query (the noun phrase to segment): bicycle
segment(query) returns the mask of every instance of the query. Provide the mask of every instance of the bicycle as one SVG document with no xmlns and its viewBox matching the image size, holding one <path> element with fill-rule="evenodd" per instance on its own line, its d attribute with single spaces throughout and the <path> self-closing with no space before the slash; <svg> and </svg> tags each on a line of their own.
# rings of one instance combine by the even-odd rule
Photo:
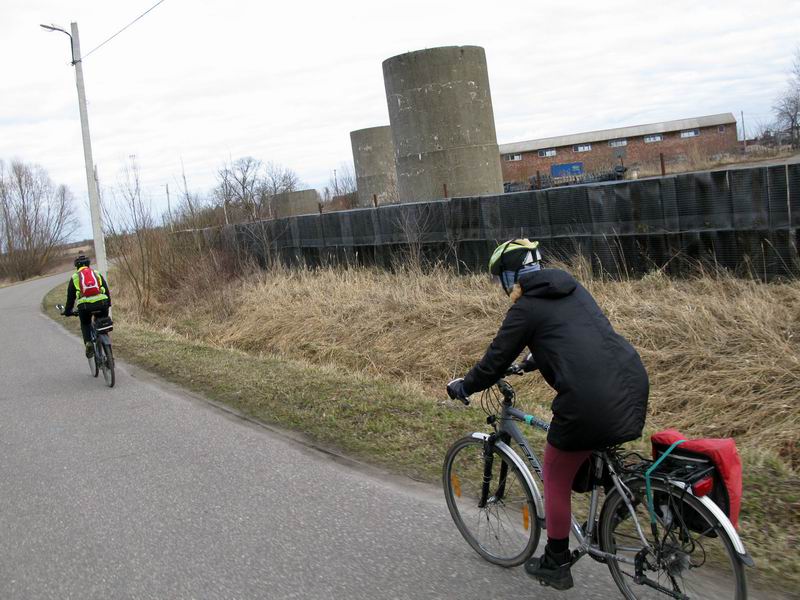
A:
<svg viewBox="0 0 800 600">
<path fill-rule="evenodd" d="M 113 329 L 113 320 L 109 317 L 97 317 L 93 313 L 90 326 L 91 339 L 94 349 L 94 356 L 87 359 L 88 361 L 90 373 L 96 379 L 102 370 L 105 383 L 108 387 L 113 388 L 115 384 L 115 364 L 111 342 L 109 334 Z M 64 316 L 64 306 L 57 303 L 56 307 L 61 315 Z M 78 316 L 77 312 L 73 312 L 70 316 Z"/>
<path fill-rule="evenodd" d="M 685 460 L 671 448 L 655 462 L 616 446 L 596 451 L 590 457 L 588 517 L 582 525 L 572 516 L 572 532 L 578 544 L 572 555 L 572 563 L 587 555 L 609 567 L 612 578 L 626 599 L 635 600 L 665 596 L 682 600 L 717 598 L 746 599 L 747 587 L 744 566 L 755 566 L 727 515 L 704 492 L 714 468 L 709 461 Z M 543 499 L 533 475 L 517 452 L 510 447 L 513 439 L 541 482 L 542 465 L 516 423 L 525 423 L 546 433 L 550 424 L 514 407 L 515 391 L 503 378 L 482 394 L 480 402 L 494 433 L 476 432 L 455 442 L 446 453 L 443 470 L 443 485 L 449 512 L 465 540 L 485 560 L 504 567 L 518 566 L 530 558 L 538 545 L 541 530 L 546 527 Z M 601 489 L 605 498 L 600 506 Z M 727 576 L 720 571 L 727 567 Z"/>
</svg>

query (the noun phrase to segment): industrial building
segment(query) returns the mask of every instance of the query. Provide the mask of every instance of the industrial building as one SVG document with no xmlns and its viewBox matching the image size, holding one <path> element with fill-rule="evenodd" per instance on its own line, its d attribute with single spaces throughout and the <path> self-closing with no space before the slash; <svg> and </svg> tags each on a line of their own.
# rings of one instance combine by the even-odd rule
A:
<svg viewBox="0 0 800 600">
<path fill-rule="evenodd" d="M 661 154 L 670 163 L 712 158 L 737 152 L 737 133 L 736 120 L 731 112 L 663 122 L 531 140 L 499 145 L 504 182 L 527 182 L 537 175 L 556 177 L 596 173 L 610 170 L 621 163 L 629 167 L 659 164 Z"/>
</svg>

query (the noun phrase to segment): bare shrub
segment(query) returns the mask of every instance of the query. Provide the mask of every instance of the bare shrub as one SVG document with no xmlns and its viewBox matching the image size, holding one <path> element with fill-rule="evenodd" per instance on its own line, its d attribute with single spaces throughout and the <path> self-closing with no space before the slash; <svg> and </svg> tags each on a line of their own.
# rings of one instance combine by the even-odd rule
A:
<svg viewBox="0 0 800 600">
<path fill-rule="evenodd" d="M 182 170 L 181 178 L 178 182 L 178 202 L 173 212 L 175 225 L 178 230 L 185 229 L 200 229 L 208 227 L 219 226 L 227 222 L 226 206 L 224 202 L 216 205 L 208 199 L 190 189 L 184 170 Z"/>
<path fill-rule="evenodd" d="M 428 239 L 432 222 L 432 206 L 428 204 L 404 205 L 398 216 L 395 224 L 402 233 L 406 242 L 404 249 L 402 266 L 412 271 L 418 272 L 424 268 L 424 246 Z"/>
<path fill-rule="evenodd" d="M 161 278 L 157 268 L 167 251 L 166 240 L 166 233 L 157 223 L 150 199 L 144 196 L 141 185 L 140 170 L 134 158 L 130 164 L 123 167 L 119 184 L 111 191 L 112 202 L 103 202 L 104 218 L 104 227 L 108 236 L 109 255 L 114 259 L 120 285 L 128 285 L 135 299 L 137 312 L 145 313 L 149 310 L 154 299 L 154 293 Z"/>
<path fill-rule="evenodd" d="M 54 185 L 44 168 L 14 160 L 8 166 L 0 160 L 0 276 L 19 280 L 42 274 L 56 255 L 58 250 L 76 230 L 77 222 L 74 216 L 72 195 L 64 185 Z"/>
</svg>

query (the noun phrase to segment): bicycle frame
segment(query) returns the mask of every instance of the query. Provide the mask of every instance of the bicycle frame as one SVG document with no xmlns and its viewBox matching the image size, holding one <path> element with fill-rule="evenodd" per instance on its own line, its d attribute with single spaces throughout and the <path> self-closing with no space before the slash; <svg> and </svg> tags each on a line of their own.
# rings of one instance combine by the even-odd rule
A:
<svg viewBox="0 0 800 600">
<path fill-rule="evenodd" d="M 543 469 L 540 461 L 533 451 L 527 439 L 517 425 L 518 420 L 546 432 L 549 430 L 549 423 L 526 413 L 514 407 L 511 399 L 505 397 L 502 403 L 502 409 L 494 436 L 480 432 L 472 433 L 473 437 L 492 443 L 509 455 L 523 474 L 532 491 L 538 519 L 543 529 L 547 529 L 541 493 L 528 468 L 515 451 L 509 447 L 508 442 L 511 438 L 517 443 L 528 462 L 539 477 L 543 481 Z M 598 558 L 617 561 L 635 565 L 634 559 L 605 552 L 591 543 L 598 514 L 599 502 L 599 485 L 595 482 L 592 487 L 586 533 L 572 516 L 572 531 L 578 541 L 577 558 L 587 553 Z M 634 509 L 629 500 L 629 492 L 615 471 L 606 453 L 599 452 L 592 455 L 592 466 L 599 480 L 604 463 L 608 466 L 615 487 L 623 499 L 632 518 L 641 541 L 646 548 L 652 548 L 642 529 Z M 485 483 L 481 503 L 485 503 L 489 480 L 484 476 Z M 488 460 L 484 469 L 491 470 L 491 464 Z M 501 481 L 504 480 L 501 470 Z"/>
</svg>

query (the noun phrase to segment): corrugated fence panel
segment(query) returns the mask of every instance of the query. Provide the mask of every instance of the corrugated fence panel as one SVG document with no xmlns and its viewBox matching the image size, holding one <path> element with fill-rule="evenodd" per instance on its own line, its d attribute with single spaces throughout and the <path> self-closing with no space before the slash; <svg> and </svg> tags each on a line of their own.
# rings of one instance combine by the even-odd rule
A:
<svg viewBox="0 0 800 600">
<path fill-rule="evenodd" d="M 787 182 L 787 172 L 785 166 L 781 166 L 767 167 L 767 185 L 769 196 L 769 228 L 772 229 L 780 228 L 789 226 L 789 200 Z"/>
<path fill-rule="evenodd" d="M 576 187 L 554 188 L 546 191 L 547 204 L 549 213 L 551 232 L 552 236 L 586 235 L 592 233 L 592 220 L 586 186 L 574 186 Z"/>
<path fill-rule="evenodd" d="M 643 180 L 630 184 L 631 195 L 630 197 L 632 213 L 633 228 L 637 234 L 652 233 L 664 233 L 667 229 L 665 221 L 661 195 L 662 191 L 659 180 Z"/>
<path fill-rule="evenodd" d="M 767 185 L 766 169 L 739 169 L 730 171 L 729 176 L 731 184 L 732 198 L 733 227 L 738 229 L 747 228 L 759 229 L 768 227 L 769 217 L 768 213 L 769 201 L 769 195 Z"/>
<path fill-rule="evenodd" d="M 470 240 L 483 240 L 487 238 L 483 235 L 481 217 L 481 199 L 478 197 L 467 197 L 463 198 L 454 198 L 449 201 L 449 216 L 448 220 L 451 239 L 455 241 Z"/>
<path fill-rule="evenodd" d="M 322 220 L 316 215 L 304 215 L 296 217 L 296 225 L 298 233 L 298 239 L 300 247 L 306 247 L 319 248 L 326 245 L 322 228 Z"/>
<path fill-rule="evenodd" d="M 500 225 L 497 231 L 490 239 L 500 242 L 509 239 L 520 237 L 525 237 L 537 239 L 551 236 L 547 213 L 541 209 L 546 207 L 546 195 L 542 192 L 529 191 L 513 193 L 500 196 L 498 202 L 500 218 Z"/>
<path fill-rule="evenodd" d="M 621 225 L 618 218 L 617 201 L 618 195 L 614 186 L 603 185 L 587 188 L 587 197 L 592 223 L 592 231 L 594 234 L 607 235 L 615 235 L 619 233 Z"/>
<path fill-rule="evenodd" d="M 465 271 L 483 271 L 495 244 L 510 238 L 527 237 L 540 240 L 547 258 L 564 259 L 579 256 L 591 262 L 593 269 L 613 276 L 639 273 L 658 268 L 673 274 L 689 272 L 701 262 L 766 279 L 799 276 L 796 227 L 800 222 L 800 164 L 794 164 L 675 175 L 667 177 L 574 186 L 491 196 L 456 198 L 446 201 L 394 205 L 309 215 L 173 234 L 177 244 L 230 248 L 252 255 L 263 265 L 279 257 L 288 264 L 376 265 L 391 268 L 415 255 L 430 263 L 446 261 Z"/>
<path fill-rule="evenodd" d="M 791 226 L 796 227 L 800 226 L 800 163 L 786 166 L 790 199 L 791 221 Z"/>
</svg>

